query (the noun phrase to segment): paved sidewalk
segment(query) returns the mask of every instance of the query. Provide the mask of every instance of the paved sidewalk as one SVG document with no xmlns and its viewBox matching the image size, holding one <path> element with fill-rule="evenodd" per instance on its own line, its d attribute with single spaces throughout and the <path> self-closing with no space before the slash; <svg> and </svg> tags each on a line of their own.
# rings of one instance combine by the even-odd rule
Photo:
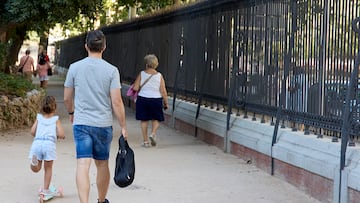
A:
<svg viewBox="0 0 360 203">
<path fill-rule="evenodd" d="M 142 139 L 139 123 L 135 119 L 133 110 L 127 108 L 127 124 L 129 132 L 129 143 L 135 153 L 136 172 L 134 183 L 126 188 L 119 188 L 111 181 L 108 197 L 111 203 L 127 202 L 132 203 L 172 203 L 176 202 L 187 203 L 199 202 L 214 203 L 276 203 L 280 202 L 293 203 L 314 203 L 318 202 L 291 185 L 258 169 L 254 166 L 230 154 L 226 154 L 218 148 L 206 144 L 189 135 L 187 135 L 163 125 L 159 128 L 158 147 L 144 148 L 140 146 Z M 37 191 L 43 180 L 43 172 L 35 174 L 30 171 L 27 157 L 32 139 L 29 133 L 29 128 L 11 130 L 6 132 L 0 132 L 0 159 L 4 161 L 0 170 L 2 177 L 0 187 L 0 202 L 9 202 L 30 203 L 37 202 Z M 58 111 L 65 129 L 66 139 L 58 141 L 58 160 L 54 162 L 53 177 L 53 183 L 64 188 L 65 197 L 50 201 L 60 203 L 78 202 L 75 180 L 75 168 L 76 164 L 72 133 L 72 128 L 63 105 L 63 92 L 62 81 L 51 81 L 47 93 L 56 96 L 59 106 Z M 114 140 L 112 145 L 110 161 L 111 176 L 113 177 L 117 145 L 120 129 L 117 123 L 114 124 Z M 95 177 L 95 165 L 91 166 L 91 181 L 90 202 L 97 202 L 97 195 Z"/>
</svg>

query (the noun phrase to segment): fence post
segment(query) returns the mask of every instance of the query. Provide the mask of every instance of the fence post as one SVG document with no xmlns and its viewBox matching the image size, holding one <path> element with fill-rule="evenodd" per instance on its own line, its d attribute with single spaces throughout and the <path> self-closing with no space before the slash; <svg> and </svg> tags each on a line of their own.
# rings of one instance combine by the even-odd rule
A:
<svg viewBox="0 0 360 203">
<path fill-rule="evenodd" d="M 271 175 L 274 175 L 274 165 L 273 150 L 273 146 L 275 145 L 277 137 L 279 125 L 280 125 L 280 120 L 282 119 L 283 109 L 285 108 L 286 98 L 286 81 L 288 77 L 291 66 L 292 50 L 294 49 L 295 39 L 295 35 L 297 28 L 297 2 L 295 1 L 291 1 L 291 15 L 292 19 L 291 26 L 290 30 L 291 32 L 288 51 L 285 55 L 284 60 L 284 73 L 281 84 L 280 95 L 279 94 L 280 100 L 279 105 L 277 110 L 276 119 L 273 135 L 271 147 Z"/>
<path fill-rule="evenodd" d="M 242 44 L 243 38 L 243 33 L 241 33 L 238 29 L 239 19 L 239 15 L 238 11 L 234 12 L 235 18 L 234 16 L 233 34 L 234 32 L 233 39 L 233 60 L 232 65 L 233 63 L 231 81 L 229 90 L 228 101 L 227 117 L 226 122 L 226 133 L 224 139 L 224 149 L 226 152 L 230 152 L 230 140 L 228 136 L 228 132 L 230 129 L 230 116 L 231 118 L 233 104 L 235 100 L 235 89 L 237 88 L 236 83 L 237 85 L 237 76 L 239 72 L 239 61 L 240 53 L 242 49 L 243 43 Z"/>
<path fill-rule="evenodd" d="M 353 71 L 352 71 L 350 80 L 349 85 L 346 92 L 346 99 L 343 108 L 343 113 L 341 135 L 341 152 L 340 156 L 339 187 L 339 203 L 342 201 L 340 200 L 345 198 L 341 196 L 343 195 L 347 195 L 347 191 L 346 189 L 343 193 L 345 194 L 342 194 L 342 188 L 348 187 L 344 185 L 341 184 L 348 182 L 342 180 L 342 173 L 344 172 L 346 157 L 346 151 L 349 138 L 351 116 L 350 109 L 350 99 L 351 95 L 354 95 L 355 91 L 355 86 L 357 89 L 358 76 L 359 70 L 358 70 L 360 63 L 360 51 L 355 59 L 355 63 Z M 360 16 L 352 21 L 352 28 L 360 37 L 360 27 L 359 29 Z"/>
<path fill-rule="evenodd" d="M 174 129 L 175 127 L 175 118 L 174 114 L 176 103 L 177 93 L 179 88 L 178 87 L 178 81 L 180 76 L 179 75 L 183 65 L 179 62 L 183 60 L 183 56 L 184 55 L 180 54 L 180 61 L 178 62 L 178 66 L 176 71 L 175 74 L 174 88 L 173 93 L 172 110 L 172 122 Z M 181 37 L 179 41 L 180 47 L 184 47 L 183 46 L 185 43 L 185 39 L 184 39 L 181 34 Z M 179 49 L 180 53 L 183 53 L 180 51 Z"/>
</svg>

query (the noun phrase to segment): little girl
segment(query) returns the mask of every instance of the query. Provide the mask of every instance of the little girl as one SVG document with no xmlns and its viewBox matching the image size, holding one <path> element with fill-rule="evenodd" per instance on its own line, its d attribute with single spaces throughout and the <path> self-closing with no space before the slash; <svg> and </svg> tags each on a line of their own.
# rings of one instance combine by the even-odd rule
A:
<svg viewBox="0 0 360 203">
<path fill-rule="evenodd" d="M 52 176 L 52 171 L 53 161 L 56 160 L 56 146 L 57 138 L 63 139 L 65 138 L 64 131 L 58 116 L 55 115 L 57 105 L 54 96 L 46 96 L 42 102 L 41 113 L 38 113 L 36 120 L 33 125 L 31 129 L 31 135 L 35 137 L 30 150 L 29 157 L 31 161 L 30 167 L 32 171 L 36 173 L 40 171 L 42 167 L 42 163 L 44 160 L 44 183 L 43 188 L 41 192 L 46 193 L 48 192 Z"/>
</svg>

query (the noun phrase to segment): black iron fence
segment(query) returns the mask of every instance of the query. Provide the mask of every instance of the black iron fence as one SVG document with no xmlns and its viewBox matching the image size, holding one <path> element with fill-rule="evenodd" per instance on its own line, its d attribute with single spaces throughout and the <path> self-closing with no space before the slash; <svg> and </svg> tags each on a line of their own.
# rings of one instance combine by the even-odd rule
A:
<svg viewBox="0 0 360 203">
<path fill-rule="evenodd" d="M 175 99 L 180 98 L 194 101 L 199 104 L 247 117 L 250 116 L 254 119 L 270 120 L 274 125 L 277 121 L 281 126 L 288 125 L 295 129 L 303 129 L 305 133 L 314 132 L 320 136 L 325 135 L 333 136 L 334 142 L 341 136 L 343 109 L 355 57 L 359 49 L 359 37 L 351 30 L 351 23 L 360 13 L 360 0 L 209 0 L 181 9 L 102 28 L 107 37 L 107 48 L 103 57 L 120 69 L 122 82 L 131 84 L 139 71 L 143 69 L 143 57 L 150 52 L 156 54 L 160 62 L 159 71 L 163 73 L 169 91 Z M 70 63 L 86 56 L 84 48 L 84 35 L 58 42 L 57 62 L 59 66 L 68 67 Z M 352 137 L 356 137 L 360 134 L 355 125 L 360 119 L 359 98 L 356 84 L 356 92 L 351 95 L 350 102 L 354 124 L 349 132 Z"/>
</svg>

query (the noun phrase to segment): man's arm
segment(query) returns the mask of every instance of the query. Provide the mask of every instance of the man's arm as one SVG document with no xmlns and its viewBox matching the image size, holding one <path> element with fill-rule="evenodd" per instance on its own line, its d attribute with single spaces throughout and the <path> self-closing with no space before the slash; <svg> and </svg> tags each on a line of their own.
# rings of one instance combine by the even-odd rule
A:
<svg viewBox="0 0 360 203">
<path fill-rule="evenodd" d="M 121 95 L 121 89 L 115 88 L 117 89 L 113 89 L 110 91 L 110 95 L 114 113 L 122 129 L 122 133 L 125 138 L 129 137 L 128 136 L 126 126 L 125 109 Z"/>
<path fill-rule="evenodd" d="M 64 104 L 70 116 L 70 121 L 73 122 L 74 105 L 74 88 L 70 87 L 65 87 L 64 90 Z"/>
<path fill-rule="evenodd" d="M 31 62 L 32 72 L 35 72 L 34 60 L 35 59 L 31 58 Z"/>
</svg>

